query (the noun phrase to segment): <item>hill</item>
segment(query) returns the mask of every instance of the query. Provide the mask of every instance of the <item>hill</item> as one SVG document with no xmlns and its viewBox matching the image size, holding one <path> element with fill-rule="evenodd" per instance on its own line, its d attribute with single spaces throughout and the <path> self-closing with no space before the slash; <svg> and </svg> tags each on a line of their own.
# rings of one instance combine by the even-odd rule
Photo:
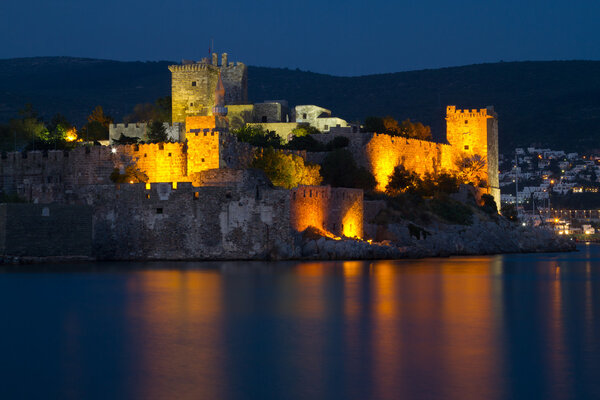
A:
<svg viewBox="0 0 600 400">
<path fill-rule="evenodd" d="M 461 108 L 479 108 L 493 104 L 500 117 L 500 150 L 507 151 L 517 145 L 525 145 L 535 142 L 566 150 L 600 148 L 600 61 L 551 61 L 547 62 L 510 62 L 352 77 L 340 77 L 296 70 L 250 66 L 248 71 L 249 97 L 254 102 L 272 99 L 287 99 L 291 105 L 316 104 L 331 109 L 336 115 L 351 121 L 361 121 L 369 115 L 391 115 L 398 119 L 410 118 L 431 125 L 436 138 L 442 140 L 444 136 L 444 114 L 446 104 L 454 104 Z M 151 102 L 170 93 L 170 75 L 167 66 L 173 62 L 129 62 L 61 57 L 0 59 L 0 123 L 16 116 L 19 109 L 29 101 L 46 118 L 59 111 L 80 124 L 98 103 L 119 122 L 137 103 Z"/>
</svg>

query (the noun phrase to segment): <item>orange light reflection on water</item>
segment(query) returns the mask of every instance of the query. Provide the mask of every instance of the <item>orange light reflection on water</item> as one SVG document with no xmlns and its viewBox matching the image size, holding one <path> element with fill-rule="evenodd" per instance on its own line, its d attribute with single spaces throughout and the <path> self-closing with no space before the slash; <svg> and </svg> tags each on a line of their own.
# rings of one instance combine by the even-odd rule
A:
<svg viewBox="0 0 600 400">
<path fill-rule="evenodd" d="M 553 384 L 568 387 L 569 348 L 564 328 L 564 304 L 580 293 L 586 322 L 594 317 L 590 299 L 594 290 L 589 282 L 582 284 L 582 293 L 565 292 L 562 287 L 564 269 L 557 270 L 551 262 L 530 267 L 549 279 L 535 282 L 510 278 L 512 272 L 498 257 L 472 257 L 441 260 L 317 262 L 250 266 L 242 270 L 229 269 L 142 271 L 128 281 L 128 295 L 136 300 L 128 310 L 129 317 L 137 326 L 136 337 L 140 360 L 139 384 L 135 386 L 137 398 L 173 398 L 173 382 L 198 398 L 228 398 L 246 385 L 239 377 L 248 368 L 255 368 L 260 379 L 272 379 L 260 373 L 277 374 L 282 392 L 316 394 L 310 391 L 344 384 L 342 394 L 357 393 L 363 398 L 394 398 L 393 393 L 401 393 L 409 398 L 477 399 L 481 398 L 498 399 L 511 397 L 510 379 L 521 379 L 520 350 L 512 341 L 520 335 L 540 336 L 540 348 L 547 346 L 552 350 L 543 352 L 544 372 Z M 537 332 L 523 332 L 518 324 L 520 311 L 547 323 Z M 521 304 L 520 290 L 536 290 L 537 304 Z M 594 330 L 587 325 L 580 333 L 589 347 L 594 345 Z M 248 325 L 265 336 L 248 338 L 238 329 Z M 266 358 L 249 350 L 254 345 L 267 347 Z M 249 352 L 240 356 L 233 348 Z M 344 382 L 330 381 L 345 376 Z"/>
<path fill-rule="evenodd" d="M 128 315 L 139 325 L 140 377 L 142 382 L 134 388 L 139 391 L 134 397 L 139 398 L 173 398 L 174 394 L 186 391 L 204 398 L 222 398 L 224 394 L 221 387 L 213 383 L 224 381 L 224 354 L 219 350 L 222 346 L 221 330 L 223 310 L 222 299 L 222 279 L 217 271 L 201 271 L 162 270 L 158 271 L 143 271 L 136 275 L 136 279 L 129 281 L 129 296 L 140 297 L 135 304 L 143 308 L 131 308 Z M 175 382 L 177 386 L 165 384 L 165 382 Z"/>
</svg>

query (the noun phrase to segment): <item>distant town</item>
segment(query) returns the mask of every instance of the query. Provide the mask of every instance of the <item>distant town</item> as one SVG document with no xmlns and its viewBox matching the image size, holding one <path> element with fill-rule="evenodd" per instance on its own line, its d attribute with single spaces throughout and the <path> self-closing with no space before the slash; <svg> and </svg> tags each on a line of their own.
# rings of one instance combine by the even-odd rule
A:
<svg viewBox="0 0 600 400">
<path fill-rule="evenodd" d="M 499 155 L 501 200 L 505 208 L 513 205 L 516 214 L 523 224 L 535 226 L 546 225 L 560 235 L 574 235 L 580 239 L 598 238 L 600 229 L 600 202 L 597 195 L 600 188 L 600 154 L 583 154 L 533 146 L 525 148 L 516 148 L 512 154 L 503 154 Z"/>
</svg>

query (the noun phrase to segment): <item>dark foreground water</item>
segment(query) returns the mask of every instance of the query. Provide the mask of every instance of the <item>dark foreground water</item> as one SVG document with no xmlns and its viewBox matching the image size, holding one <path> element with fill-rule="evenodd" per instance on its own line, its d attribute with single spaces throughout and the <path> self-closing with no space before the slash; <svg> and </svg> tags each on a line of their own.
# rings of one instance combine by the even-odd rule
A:
<svg viewBox="0 0 600 400">
<path fill-rule="evenodd" d="M 582 246 L 579 253 L 552 255 L 518 255 L 402 261 L 269 263 L 136 263 L 0 268 L 0 399 L 495 399 L 600 399 L 600 246 Z"/>
</svg>

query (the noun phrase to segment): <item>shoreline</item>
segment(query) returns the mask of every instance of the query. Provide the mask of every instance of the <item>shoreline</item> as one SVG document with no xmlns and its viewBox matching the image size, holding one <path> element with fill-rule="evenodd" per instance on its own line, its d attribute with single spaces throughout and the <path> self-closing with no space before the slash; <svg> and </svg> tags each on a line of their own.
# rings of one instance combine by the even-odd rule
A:
<svg viewBox="0 0 600 400">
<path fill-rule="evenodd" d="M 518 251 L 496 252 L 480 252 L 476 253 L 458 252 L 442 252 L 438 254 L 429 254 L 417 252 L 413 249 L 401 252 L 399 248 L 395 248 L 399 253 L 394 252 L 395 257 L 344 257 L 340 254 L 333 257 L 331 253 L 327 257 L 309 256 L 282 258 L 189 258 L 185 259 L 153 258 L 123 259 L 98 259 L 93 257 L 81 256 L 56 256 L 44 257 L 16 256 L 4 255 L 0 256 L 0 266 L 30 265 L 51 264 L 63 264 L 100 263 L 98 264 L 117 262 L 131 263 L 148 262 L 219 262 L 234 261 L 257 262 L 302 261 L 347 261 L 392 260 L 414 260 L 432 258 L 432 259 L 458 257 L 494 256 L 499 255 L 522 254 L 540 254 L 547 253 L 552 254 L 561 253 L 576 252 L 581 251 L 574 246 L 572 248 L 564 249 L 549 248 L 545 249 L 534 249 Z M 585 242 L 576 242 L 583 245 Z"/>
</svg>

